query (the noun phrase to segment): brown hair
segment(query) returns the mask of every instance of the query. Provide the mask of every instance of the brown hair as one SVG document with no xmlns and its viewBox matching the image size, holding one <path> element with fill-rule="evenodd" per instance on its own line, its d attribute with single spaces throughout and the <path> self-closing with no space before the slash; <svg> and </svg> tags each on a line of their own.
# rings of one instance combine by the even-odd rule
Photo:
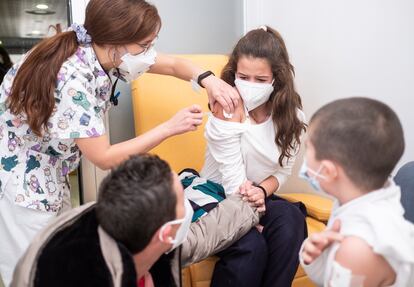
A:
<svg viewBox="0 0 414 287">
<path fill-rule="evenodd" d="M 317 160 L 330 160 L 339 164 L 352 182 L 365 191 L 370 191 L 381 188 L 384 184 L 404 152 L 404 138 L 402 126 L 395 112 L 387 105 L 376 100 L 365 98 L 348 98 L 334 101 L 320 108 L 313 116 L 310 122 L 310 141 L 315 150 L 315 156 Z"/>
<path fill-rule="evenodd" d="M 300 138 L 302 131 L 306 131 L 306 125 L 297 117 L 298 109 L 302 109 L 301 99 L 294 87 L 294 68 L 289 61 L 287 50 L 283 39 L 279 33 L 270 27 L 266 27 L 266 31 L 261 28 L 250 31 L 238 41 L 230 57 L 228 62 L 222 70 L 221 78 L 229 84 L 234 86 L 235 76 L 237 69 L 237 63 L 241 57 L 246 57 L 262 58 L 266 59 L 271 67 L 274 79 L 274 90 L 270 97 L 272 109 L 272 119 L 277 130 L 275 142 L 281 151 L 278 161 L 282 167 L 284 158 L 288 159 L 294 155 L 292 153 L 300 143 Z"/>
<path fill-rule="evenodd" d="M 56 87 L 57 75 L 64 61 L 74 54 L 79 46 L 75 32 L 71 31 L 57 34 L 40 42 L 28 54 L 14 78 L 8 102 L 9 110 L 15 115 L 25 113 L 31 130 L 37 135 L 41 135 L 42 127 L 47 131 L 47 124 L 55 105 L 54 91 Z M 155 7 L 143 0 L 91 0 L 88 4 L 86 9 L 84 26 L 91 37 L 93 43 L 97 45 L 123 45 L 137 42 L 149 36 L 160 28 L 161 20 Z"/>
</svg>

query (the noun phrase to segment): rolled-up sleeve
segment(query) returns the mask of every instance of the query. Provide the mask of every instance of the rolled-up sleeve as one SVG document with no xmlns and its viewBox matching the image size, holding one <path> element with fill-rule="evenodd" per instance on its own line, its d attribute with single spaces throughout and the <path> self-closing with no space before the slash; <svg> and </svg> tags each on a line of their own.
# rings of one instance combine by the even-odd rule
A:
<svg viewBox="0 0 414 287">
<path fill-rule="evenodd" d="M 222 184 L 225 190 L 226 194 L 231 194 L 238 190 L 241 184 L 246 181 L 246 170 L 243 161 L 240 142 L 241 136 L 245 130 L 245 124 L 224 121 L 214 117 L 215 116 L 210 115 L 206 125 L 205 136 L 208 142 L 208 149 L 211 155 L 218 164 L 218 168 L 222 178 Z"/>
</svg>

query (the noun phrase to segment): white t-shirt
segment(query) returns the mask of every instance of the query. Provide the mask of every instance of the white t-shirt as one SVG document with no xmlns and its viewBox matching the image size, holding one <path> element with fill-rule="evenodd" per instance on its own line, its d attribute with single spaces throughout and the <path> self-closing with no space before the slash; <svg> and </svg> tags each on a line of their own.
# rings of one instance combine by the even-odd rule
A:
<svg viewBox="0 0 414 287">
<path fill-rule="evenodd" d="M 248 180 L 258 184 L 270 176 L 274 176 L 279 181 L 279 187 L 283 184 L 291 173 L 293 165 L 295 161 L 295 156 L 284 160 L 281 167 L 278 161 L 281 152 L 275 142 L 276 130 L 272 120 L 271 115 L 265 122 L 258 124 L 252 124 L 248 117 L 244 123 L 228 122 L 215 117 L 210 113 L 205 129 L 205 136 L 207 140 L 207 146 L 205 158 L 205 163 L 201 172 L 201 176 L 218 183 L 222 184 L 225 190 L 226 194 L 231 194 L 238 190 L 239 186 Z M 298 117 L 304 121 L 304 115 L 302 111 L 298 111 Z M 292 153 L 297 154 L 297 150 Z"/>
<path fill-rule="evenodd" d="M 336 200 L 330 219 L 326 228 L 330 228 L 335 220 L 339 219 L 341 223 L 340 233 L 345 236 L 355 236 L 363 239 L 366 243 L 372 247 L 374 252 L 384 257 L 393 269 L 396 274 L 396 280 L 393 286 L 404 287 L 414 286 L 414 225 L 403 218 L 404 210 L 400 202 L 400 188 L 390 179 L 384 187 L 385 188 L 370 192 L 363 196 L 357 198 L 341 206 Z M 334 244 L 323 252 L 315 261 L 308 265 L 304 264 L 302 256 L 303 244 L 300 253 L 300 262 L 309 277 L 319 286 L 330 286 L 329 282 L 333 273 L 333 266 L 335 254 L 339 247 L 339 244 Z"/>
</svg>

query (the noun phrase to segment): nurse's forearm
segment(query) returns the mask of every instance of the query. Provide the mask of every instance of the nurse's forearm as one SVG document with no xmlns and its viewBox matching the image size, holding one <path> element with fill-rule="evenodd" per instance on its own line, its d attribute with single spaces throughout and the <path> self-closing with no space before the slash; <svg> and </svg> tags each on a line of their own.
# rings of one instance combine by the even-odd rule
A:
<svg viewBox="0 0 414 287">
<path fill-rule="evenodd" d="M 190 61 L 186 59 L 160 54 L 156 57 L 156 62 L 150 68 L 149 72 L 158 74 L 169 75 L 188 81 L 192 79 L 196 80 L 205 70 L 202 69 Z M 209 75 L 201 80 L 201 85 L 206 88 L 209 99 L 209 103 L 212 104 L 217 100 L 227 113 L 234 113 L 235 107 L 238 107 L 239 96 L 234 88 L 222 80 L 213 75 Z"/>
<path fill-rule="evenodd" d="M 186 59 L 171 56 L 162 54 L 157 55 L 156 63 L 150 68 L 149 72 L 159 74 L 173 76 L 183 80 L 189 81 L 192 79 L 196 79 L 203 71 L 202 69 L 190 61 Z"/>
<path fill-rule="evenodd" d="M 116 167 L 132 155 L 146 153 L 166 139 L 171 136 L 171 132 L 168 129 L 167 125 L 164 123 L 139 136 L 127 141 L 112 145 L 110 145 L 108 137 L 105 135 L 93 138 L 84 138 L 76 139 L 76 143 L 85 157 L 101 169 L 106 170 Z"/>
</svg>

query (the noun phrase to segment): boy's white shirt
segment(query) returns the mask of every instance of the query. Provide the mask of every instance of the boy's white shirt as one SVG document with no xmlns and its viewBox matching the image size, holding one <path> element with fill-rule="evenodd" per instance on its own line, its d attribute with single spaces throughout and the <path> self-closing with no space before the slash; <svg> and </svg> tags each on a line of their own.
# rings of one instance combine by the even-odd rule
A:
<svg viewBox="0 0 414 287">
<path fill-rule="evenodd" d="M 372 247 L 374 252 L 383 256 L 394 270 L 396 274 L 396 280 L 393 286 L 403 287 L 404 286 L 414 286 L 414 225 L 403 218 L 404 210 L 400 202 L 400 188 L 390 179 L 384 187 L 378 190 L 368 193 L 341 206 L 335 201 L 331 216 L 326 227 L 330 229 L 333 223 L 338 218 L 341 222 L 341 228 L 340 233 L 345 236 L 356 236 L 363 239 Z M 332 270 L 335 254 L 339 247 L 338 243 L 332 245 L 328 248 L 315 260 L 311 264 L 307 265 L 303 262 L 302 253 L 305 242 L 303 244 L 299 254 L 301 264 L 308 276 L 319 286 L 330 286 L 329 282 Z"/>
</svg>

